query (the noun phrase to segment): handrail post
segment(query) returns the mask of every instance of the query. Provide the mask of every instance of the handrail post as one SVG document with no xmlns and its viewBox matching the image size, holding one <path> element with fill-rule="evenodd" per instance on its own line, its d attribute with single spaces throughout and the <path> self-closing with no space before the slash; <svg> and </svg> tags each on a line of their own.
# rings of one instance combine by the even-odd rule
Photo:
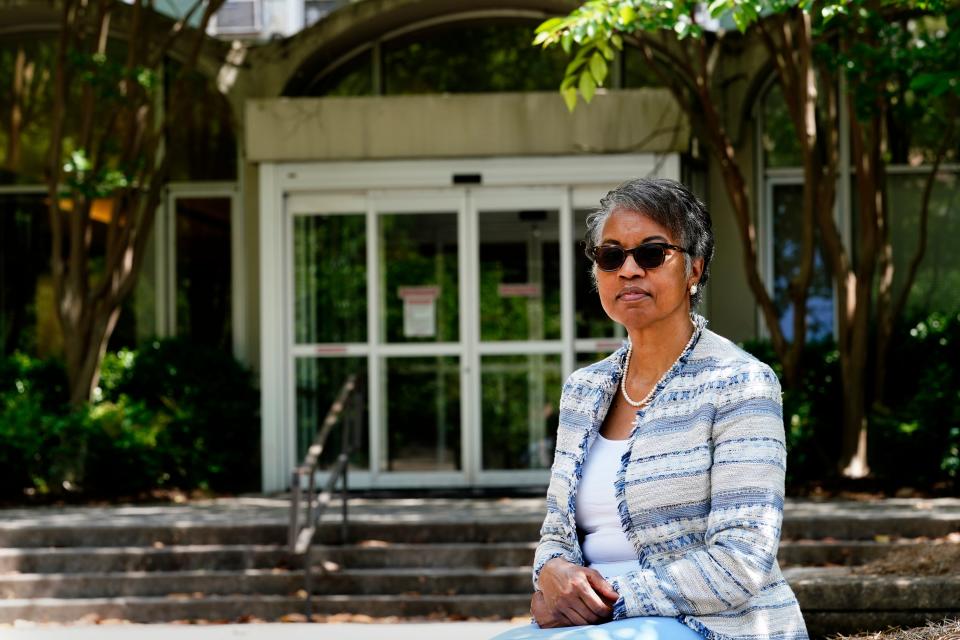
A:
<svg viewBox="0 0 960 640">
<path fill-rule="evenodd" d="M 305 613 L 307 622 L 311 622 L 312 610 L 312 561 L 312 550 L 309 545 L 305 553 L 304 564 L 305 603 Z"/>
<path fill-rule="evenodd" d="M 352 439 L 353 429 L 362 428 L 363 409 L 365 405 L 362 385 L 358 384 L 356 375 L 351 375 L 346 380 L 322 423 L 302 463 L 295 467 L 291 475 L 291 505 L 289 543 L 293 554 L 304 553 L 303 565 L 305 593 L 305 610 L 308 622 L 312 617 L 313 564 L 312 543 L 320 529 L 320 519 L 329 502 L 335 500 L 337 480 L 342 480 L 342 519 L 340 533 L 341 543 L 346 543 L 348 536 L 348 500 L 349 494 L 348 475 L 349 459 L 353 448 Z M 338 420 L 342 422 L 341 451 L 321 494 L 317 494 L 316 475 L 325 444 Z M 300 505 L 306 498 L 305 521 L 301 526 L 300 515 Z M 303 474 L 308 474 L 306 488 L 303 484 Z"/>
<path fill-rule="evenodd" d="M 290 525 L 288 535 L 288 543 L 291 551 L 294 551 L 299 528 L 299 511 L 300 495 L 301 491 L 300 486 L 300 476 L 299 469 L 295 469 L 291 475 L 291 504 Z"/>
<path fill-rule="evenodd" d="M 305 523 L 308 527 L 314 526 L 314 502 L 316 490 L 316 480 L 315 482 L 316 473 L 316 469 L 309 469 L 307 503 L 307 511 Z"/>
</svg>

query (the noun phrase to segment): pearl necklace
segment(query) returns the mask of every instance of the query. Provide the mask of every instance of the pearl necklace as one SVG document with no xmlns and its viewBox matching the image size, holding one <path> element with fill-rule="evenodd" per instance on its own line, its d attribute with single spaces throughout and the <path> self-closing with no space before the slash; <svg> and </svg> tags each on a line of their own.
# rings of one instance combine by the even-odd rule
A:
<svg viewBox="0 0 960 640">
<path fill-rule="evenodd" d="M 643 399 L 639 401 L 634 401 L 628 394 L 626 387 L 626 382 L 628 375 L 630 361 L 632 353 L 632 341 L 629 345 L 624 366 L 624 370 L 620 386 L 623 397 L 627 403 L 634 407 L 639 408 L 648 402 L 660 385 L 682 356 L 690 347 L 697 333 L 695 324 L 690 339 L 681 351 L 674 363 L 668 368 Z"/>
</svg>

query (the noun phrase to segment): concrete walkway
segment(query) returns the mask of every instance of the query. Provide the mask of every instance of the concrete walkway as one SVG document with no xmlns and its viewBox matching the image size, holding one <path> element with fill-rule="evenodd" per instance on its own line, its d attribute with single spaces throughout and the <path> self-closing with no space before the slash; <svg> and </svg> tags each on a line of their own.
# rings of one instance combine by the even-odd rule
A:
<svg viewBox="0 0 960 640">
<path fill-rule="evenodd" d="M 5 640 L 209 640 L 447 640 L 453 638 L 457 640 L 486 640 L 515 625 L 507 622 L 459 622 L 455 623 L 363 624 L 250 624 L 201 626 L 197 625 L 150 625 L 82 626 L 14 628 L 0 626 L 0 639 Z"/>
</svg>

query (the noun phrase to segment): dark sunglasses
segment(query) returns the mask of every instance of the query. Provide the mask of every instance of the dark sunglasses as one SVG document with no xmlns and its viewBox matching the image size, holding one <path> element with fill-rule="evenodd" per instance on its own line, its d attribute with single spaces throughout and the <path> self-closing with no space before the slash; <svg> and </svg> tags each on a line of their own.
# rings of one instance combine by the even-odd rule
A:
<svg viewBox="0 0 960 640">
<path fill-rule="evenodd" d="M 657 268 L 664 263 L 668 251 L 672 250 L 690 253 L 686 248 L 666 243 L 655 242 L 651 243 L 645 243 L 631 249 L 627 249 L 619 245 L 599 245 L 586 249 L 586 255 L 596 263 L 598 268 L 604 271 L 615 271 L 620 269 L 626 260 L 627 254 L 632 254 L 637 265 L 646 270 Z"/>
</svg>

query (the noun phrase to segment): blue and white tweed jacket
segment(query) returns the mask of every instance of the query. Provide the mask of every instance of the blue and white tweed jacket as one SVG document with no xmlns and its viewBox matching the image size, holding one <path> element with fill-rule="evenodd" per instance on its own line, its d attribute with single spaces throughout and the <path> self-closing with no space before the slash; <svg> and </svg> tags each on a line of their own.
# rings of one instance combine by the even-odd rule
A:
<svg viewBox="0 0 960 640">
<path fill-rule="evenodd" d="M 696 337 L 657 387 L 650 404 L 639 411 L 617 475 L 616 493 L 622 526 L 638 557 L 639 569 L 610 580 L 620 597 L 614 606 L 613 617 L 673 616 L 710 640 L 807 639 L 808 635 L 796 598 L 782 575 L 776 559 L 782 520 L 786 456 L 780 384 L 770 368 L 729 341 L 706 328 L 706 319 L 693 313 Z M 585 458 L 603 422 L 621 378 L 626 351 L 624 346 L 602 361 L 574 372 L 564 385 L 560 405 L 560 422 L 547 499 L 547 513 L 534 559 L 533 581 L 536 589 L 543 564 L 556 557 L 584 565 L 575 519 L 575 496 Z"/>
</svg>

